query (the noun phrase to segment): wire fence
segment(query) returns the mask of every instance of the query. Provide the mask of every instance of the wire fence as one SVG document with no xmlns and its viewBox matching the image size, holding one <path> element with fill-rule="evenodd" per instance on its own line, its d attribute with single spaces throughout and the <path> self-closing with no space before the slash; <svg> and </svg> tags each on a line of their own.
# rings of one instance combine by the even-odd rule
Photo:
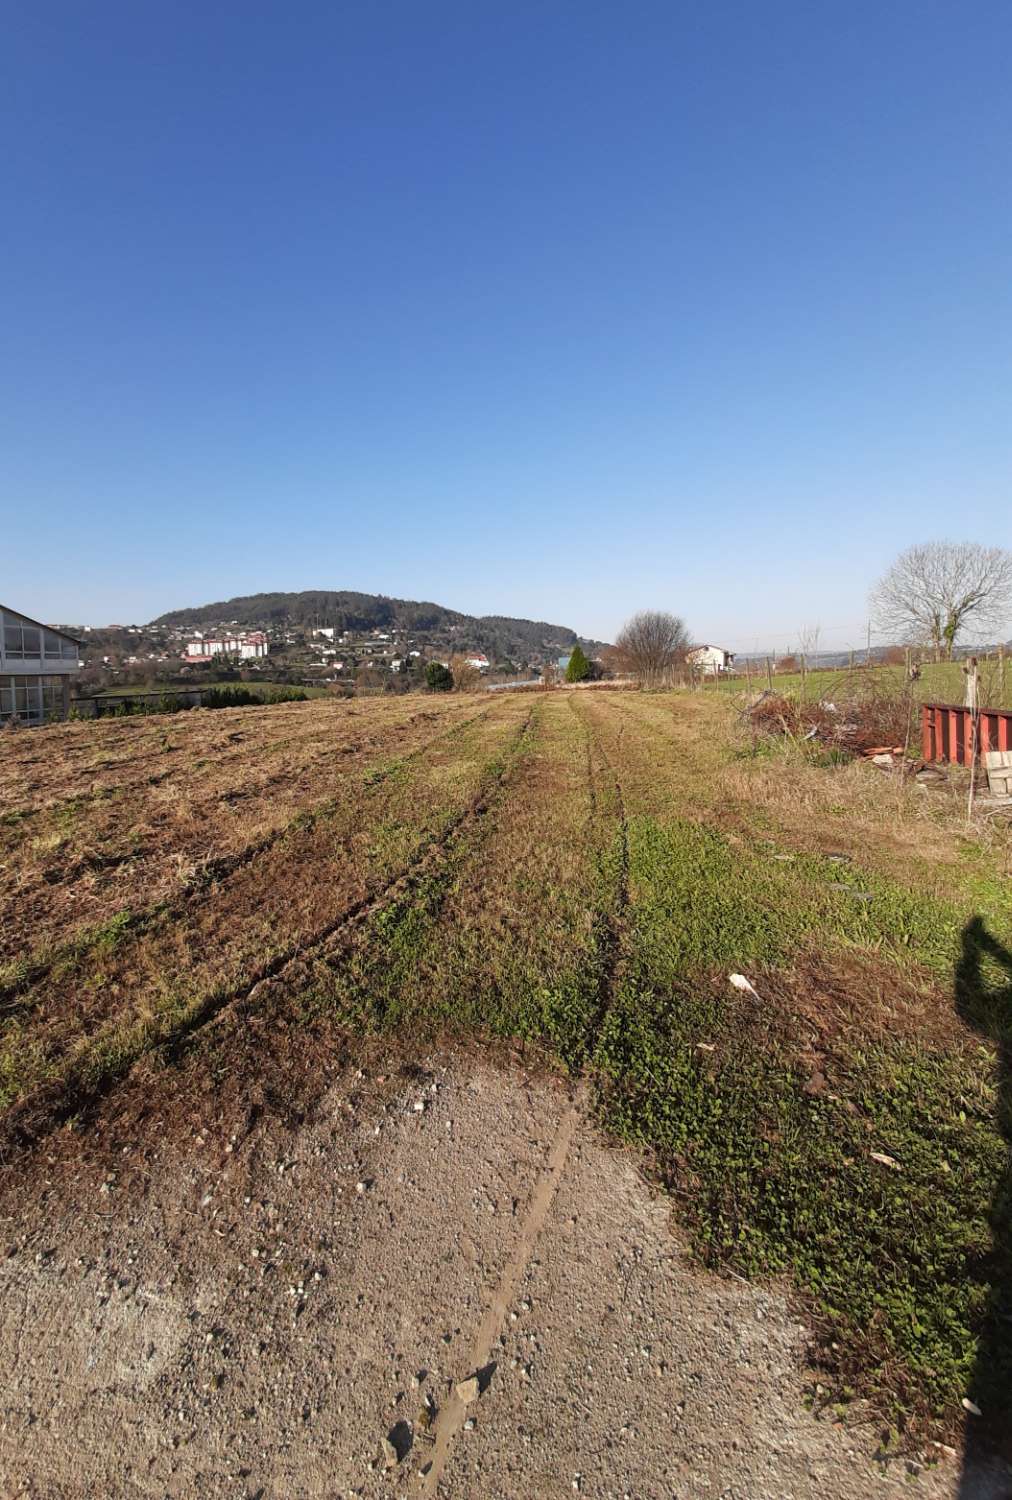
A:
<svg viewBox="0 0 1012 1500">
<path fill-rule="evenodd" d="M 793 653 L 787 658 L 736 659 L 732 670 L 713 672 L 688 669 L 686 685 L 698 690 L 737 693 L 766 689 L 793 695 L 831 697 L 835 689 L 840 692 L 853 673 L 868 673 L 901 684 L 910 681 L 914 702 L 963 703 L 966 687 L 966 669 L 974 659 L 977 663 L 980 703 L 993 708 L 1012 707 L 1012 665 L 1003 647 L 964 659 L 938 662 L 920 660 L 912 650 L 897 660 L 886 661 L 861 657 L 840 665 L 808 664 L 806 658 Z"/>
</svg>

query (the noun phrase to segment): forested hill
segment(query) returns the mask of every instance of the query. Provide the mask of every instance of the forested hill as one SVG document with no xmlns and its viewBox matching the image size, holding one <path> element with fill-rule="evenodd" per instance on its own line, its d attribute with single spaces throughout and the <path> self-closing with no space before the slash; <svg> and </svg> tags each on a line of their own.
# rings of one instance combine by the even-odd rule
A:
<svg viewBox="0 0 1012 1500">
<path fill-rule="evenodd" d="M 471 616 L 428 601 L 411 601 L 347 591 L 311 591 L 288 593 L 264 593 L 168 612 L 151 623 L 158 626 L 204 627 L 231 624 L 244 628 L 322 627 L 331 625 L 340 631 L 363 631 L 375 629 L 431 634 L 453 633 L 465 646 L 508 653 L 524 649 L 544 651 L 571 648 L 578 638 L 571 628 L 545 622 L 498 616 Z"/>
</svg>

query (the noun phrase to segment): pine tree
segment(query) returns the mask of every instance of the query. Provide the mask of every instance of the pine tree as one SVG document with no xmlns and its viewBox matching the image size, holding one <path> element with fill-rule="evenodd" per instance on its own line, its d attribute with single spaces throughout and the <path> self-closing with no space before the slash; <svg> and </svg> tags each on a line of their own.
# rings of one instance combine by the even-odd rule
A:
<svg viewBox="0 0 1012 1500">
<path fill-rule="evenodd" d="M 566 682 L 573 683 L 581 681 L 587 677 L 590 671 L 590 664 L 585 654 L 578 643 L 573 650 L 566 668 L 565 676 Z"/>
</svg>

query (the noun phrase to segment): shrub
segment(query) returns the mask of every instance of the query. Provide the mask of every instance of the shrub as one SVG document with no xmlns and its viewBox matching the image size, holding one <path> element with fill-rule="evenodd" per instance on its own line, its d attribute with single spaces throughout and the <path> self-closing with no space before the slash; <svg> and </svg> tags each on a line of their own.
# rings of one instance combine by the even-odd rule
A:
<svg viewBox="0 0 1012 1500">
<path fill-rule="evenodd" d="M 586 679 L 590 672 L 590 664 L 585 654 L 578 643 L 573 649 L 565 673 L 566 682 L 575 683 Z"/>
<path fill-rule="evenodd" d="M 454 678 L 452 672 L 442 662 L 432 661 L 427 666 L 425 676 L 427 688 L 431 691 L 451 691 L 454 685 Z"/>
<path fill-rule="evenodd" d="M 308 695 L 303 689 L 289 687 L 269 687 L 259 692 L 243 686 L 227 685 L 207 689 L 202 694 L 202 706 L 212 709 L 263 704 L 274 704 L 297 701 L 307 701 Z"/>
</svg>

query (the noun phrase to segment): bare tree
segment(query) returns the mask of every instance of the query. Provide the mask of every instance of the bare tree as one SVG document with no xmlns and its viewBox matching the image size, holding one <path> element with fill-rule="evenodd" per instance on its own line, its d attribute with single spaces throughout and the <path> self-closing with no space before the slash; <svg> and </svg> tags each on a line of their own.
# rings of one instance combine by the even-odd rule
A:
<svg viewBox="0 0 1012 1500">
<path fill-rule="evenodd" d="M 477 690 L 481 682 L 481 673 L 479 667 L 475 665 L 463 654 L 455 654 L 451 656 L 449 665 L 453 677 L 454 689 L 459 692 L 473 692 Z"/>
<path fill-rule="evenodd" d="M 869 594 L 873 617 L 880 631 L 895 632 L 912 644 L 929 644 L 937 661 L 944 656 L 951 660 L 957 636 L 969 624 L 981 632 L 1000 628 L 1012 613 L 1012 553 L 998 547 L 988 548 L 976 543 L 935 542 L 913 546 L 900 555 Z"/>
<path fill-rule="evenodd" d="M 688 644 L 687 632 L 683 621 L 678 617 L 664 611 L 642 611 L 633 616 L 623 627 L 615 642 L 615 655 L 625 670 L 646 686 L 660 686 L 670 681 L 677 665 L 684 659 Z"/>
<path fill-rule="evenodd" d="M 818 623 L 800 628 L 798 633 L 799 647 L 801 656 L 806 665 L 810 664 L 812 658 L 818 655 L 821 627 Z"/>
</svg>

